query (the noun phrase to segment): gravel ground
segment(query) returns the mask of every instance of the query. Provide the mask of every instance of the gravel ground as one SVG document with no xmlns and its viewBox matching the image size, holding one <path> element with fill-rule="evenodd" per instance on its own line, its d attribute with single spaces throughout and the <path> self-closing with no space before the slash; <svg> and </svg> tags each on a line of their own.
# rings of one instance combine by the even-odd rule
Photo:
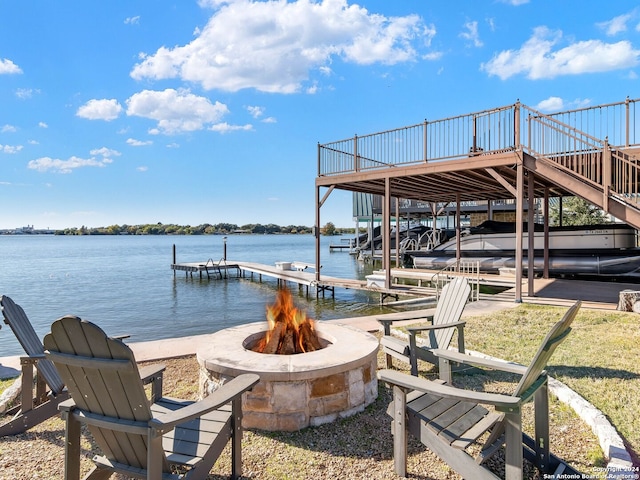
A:
<svg viewBox="0 0 640 480">
<path fill-rule="evenodd" d="M 363 412 L 352 417 L 334 423 L 290 433 L 274 433 L 258 431 L 245 431 L 243 441 L 244 478 L 260 480 L 327 479 L 356 479 L 377 480 L 398 478 L 393 471 L 393 449 L 390 420 L 385 411 L 390 401 L 390 392 L 380 383 L 378 399 Z M 63 478 L 64 458 L 64 423 L 58 418 L 53 418 L 23 434 L 0 439 L 0 480 L 55 479 Z M 597 440 L 588 427 L 576 417 L 568 407 L 552 400 L 550 414 L 552 451 L 586 474 L 593 475 L 593 466 L 602 466 L 602 455 Z M 183 398 L 197 398 L 198 366 L 194 356 L 164 361 L 167 366 L 164 385 L 164 393 Z M 423 446 L 410 437 L 408 471 L 411 479 L 456 479 L 461 478 Z M 458 377 L 458 382 L 473 388 L 489 388 L 496 391 L 509 391 L 513 386 L 504 376 L 496 380 L 486 375 Z M 227 479 L 230 472 L 230 449 L 226 450 L 214 466 L 208 479 Z M 83 439 L 83 474 L 91 468 L 91 457 L 98 451 L 86 430 Z M 540 478 L 531 467 L 527 473 L 527 478 Z M 503 466 L 497 457 L 492 467 L 499 471 Z M 525 414 L 525 423 L 532 416 L 530 408 Z M 380 354 L 379 365 L 382 369 L 383 360 Z M 126 477 L 112 476 L 121 480 Z"/>
</svg>

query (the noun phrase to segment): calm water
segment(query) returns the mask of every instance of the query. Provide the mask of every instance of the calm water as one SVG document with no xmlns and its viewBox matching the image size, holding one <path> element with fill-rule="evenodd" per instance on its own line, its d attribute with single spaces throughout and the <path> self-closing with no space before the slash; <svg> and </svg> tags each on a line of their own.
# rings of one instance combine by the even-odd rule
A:
<svg viewBox="0 0 640 480">
<path fill-rule="evenodd" d="M 109 334 L 130 333 L 132 342 L 209 333 L 237 324 L 265 320 L 265 306 L 273 302 L 276 292 L 276 280 L 263 278 L 262 284 L 248 279 L 211 280 L 185 277 L 184 272 L 173 273 L 170 267 L 172 260 L 172 245 L 176 244 L 177 262 L 203 262 L 211 258 L 217 262 L 223 255 L 223 236 L 79 236 L 75 237 L 35 235 L 31 236 L 0 236 L 0 294 L 6 294 L 23 307 L 41 339 L 49 330 L 50 324 L 61 315 L 73 314 L 97 323 Z M 310 235 L 232 235 L 227 237 L 227 258 L 231 261 L 249 261 L 273 265 L 277 261 L 303 261 L 315 264 L 314 238 Z M 378 304 L 378 296 L 352 290 L 336 289 L 335 298 L 315 299 L 315 294 L 310 294 L 309 299 L 292 286 L 296 305 L 306 310 L 309 316 L 321 320 L 379 313 L 384 311 Z M 321 260 L 324 274 L 347 278 L 364 278 L 371 270 L 371 265 L 363 265 L 346 252 L 329 252 L 329 243 L 339 243 L 339 237 L 322 237 Z M 0 334 L 0 357 L 24 353 L 8 326 L 3 325 Z"/>
</svg>

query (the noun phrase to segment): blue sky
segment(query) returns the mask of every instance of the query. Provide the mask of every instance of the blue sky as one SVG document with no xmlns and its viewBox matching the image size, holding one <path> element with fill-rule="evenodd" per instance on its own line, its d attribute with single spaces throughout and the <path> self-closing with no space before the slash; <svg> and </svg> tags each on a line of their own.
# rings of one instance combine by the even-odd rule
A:
<svg viewBox="0 0 640 480">
<path fill-rule="evenodd" d="M 547 112 L 639 98 L 640 10 L 636 1 L 565 0 L 347 1 L 156 0 L 92 2 L 84 0 L 3 0 L 0 9 L 0 228 L 14 228 L 29 224 L 37 228 L 94 227 L 117 224 L 170 223 L 198 225 L 204 223 L 313 225 L 317 144 L 501 106 L 519 101 Z M 321 226 L 330 221 L 339 226 L 352 226 L 350 193 L 334 191 L 322 209 Z"/>
</svg>

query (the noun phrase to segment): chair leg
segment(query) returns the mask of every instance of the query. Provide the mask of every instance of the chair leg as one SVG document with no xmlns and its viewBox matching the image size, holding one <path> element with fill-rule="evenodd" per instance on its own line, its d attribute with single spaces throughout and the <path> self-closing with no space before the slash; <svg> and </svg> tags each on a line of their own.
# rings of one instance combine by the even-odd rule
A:
<svg viewBox="0 0 640 480">
<path fill-rule="evenodd" d="M 545 382 L 535 393 L 534 398 L 535 420 L 535 446 L 537 467 L 544 473 L 549 473 L 550 459 L 549 432 L 549 413 L 548 390 L 548 384 Z"/>
<path fill-rule="evenodd" d="M 79 480 L 80 476 L 80 439 L 81 425 L 80 423 L 71 412 L 64 412 L 62 417 L 66 420 L 65 425 L 65 480 Z"/>
<path fill-rule="evenodd" d="M 147 480 L 158 480 L 162 478 L 163 468 L 163 464 L 162 457 L 163 453 L 162 438 L 162 434 L 152 428 L 148 428 L 147 463 Z"/>
<path fill-rule="evenodd" d="M 522 480 L 523 457 L 522 434 L 522 414 L 519 408 L 514 412 L 509 412 L 505 414 L 505 480 Z"/>
<path fill-rule="evenodd" d="M 242 474 L 242 454 L 241 450 L 242 436 L 242 396 L 237 396 L 232 402 L 232 417 L 231 424 L 232 436 L 231 440 L 232 454 L 232 479 L 238 479 Z"/>
<path fill-rule="evenodd" d="M 410 372 L 412 376 L 418 376 L 417 353 L 417 345 L 416 334 L 411 331 L 409 335 L 410 351 L 410 362 L 411 372 Z"/>
<path fill-rule="evenodd" d="M 408 434 L 406 420 L 406 391 L 398 386 L 393 386 L 393 407 L 394 411 L 393 424 L 394 452 L 394 465 L 395 473 L 401 477 L 406 477 L 407 465 L 407 438 Z"/>
</svg>

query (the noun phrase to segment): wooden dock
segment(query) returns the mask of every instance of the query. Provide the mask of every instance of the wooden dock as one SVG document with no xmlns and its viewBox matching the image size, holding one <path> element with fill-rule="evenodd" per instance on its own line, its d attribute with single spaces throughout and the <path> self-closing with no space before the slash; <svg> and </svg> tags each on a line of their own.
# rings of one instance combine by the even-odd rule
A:
<svg viewBox="0 0 640 480">
<path fill-rule="evenodd" d="M 198 273 L 201 279 L 203 277 L 203 272 L 209 279 L 213 273 L 219 278 L 227 278 L 230 271 L 234 271 L 238 277 L 241 276 L 241 271 L 239 265 L 236 263 L 216 262 L 209 260 L 205 262 L 176 263 L 171 264 L 171 268 L 174 272 L 179 271 L 184 271 L 187 276 L 193 276 L 193 273 Z"/>
<path fill-rule="evenodd" d="M 316 296 L 324 296 L 327 291 L 334 295 L 337 288 L 367 291 L 380 294 L 381 304 L 388 298 L 398 300 L 399 296 L 435 298 L 436 290 L 430 287 L 395 284 L 389 289 L 370 284 L 365 280 L 350 279 L 321 275 L 320 280 L 316 280 L 316 274 L 307 268 L 301 268 L 293 269 L 294 265 L 310 265 L 297 262 L 280 262 L 274 266 L 251 262 L 235 261 L 218 264 L 210 262 L 175 263 L 171 265 L 171 269 L 175 271 L 185 271 L 187 276 L 198 273 L 201 279 L 205 275 L 209 278 L 228 278 L 230 272 L 234 272 L 236 277 L 250 278 L 262 281 L 262 276 L 276 279 L 279 286 L 288 283 L 298 284 L 299 288 L 305 288 L 307 297 L 310 289 L 315 290 Z M 292 264 L 291 269 L 283 268 L 283 264 Z"/>
</svg>

